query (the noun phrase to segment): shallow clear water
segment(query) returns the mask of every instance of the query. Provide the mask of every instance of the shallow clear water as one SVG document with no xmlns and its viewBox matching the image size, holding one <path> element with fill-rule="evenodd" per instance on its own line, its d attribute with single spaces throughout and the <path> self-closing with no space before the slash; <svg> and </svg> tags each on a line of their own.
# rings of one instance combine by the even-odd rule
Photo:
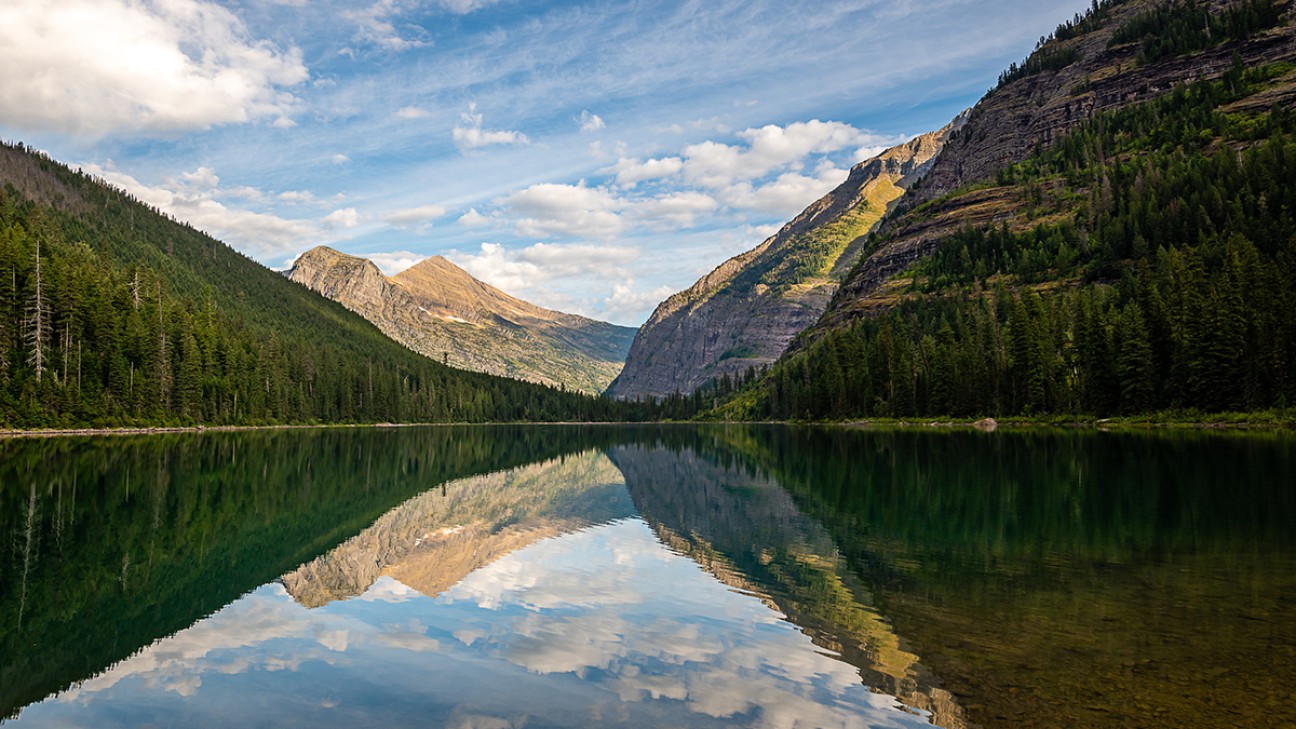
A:
<svg viewBox="0 0 1296 729">
<path fill-rule="evenodd" d="M 538 427 L 356 429 L 0 442 L 0 713 L 16 726 L 447 726 L 451 727 L 686 726 L 1282 726 L 1296 721 L 1296 503 L 1293 440 L 1284 437 L 940 432 L 718 427 L 624 428 Z"/>
</svg>

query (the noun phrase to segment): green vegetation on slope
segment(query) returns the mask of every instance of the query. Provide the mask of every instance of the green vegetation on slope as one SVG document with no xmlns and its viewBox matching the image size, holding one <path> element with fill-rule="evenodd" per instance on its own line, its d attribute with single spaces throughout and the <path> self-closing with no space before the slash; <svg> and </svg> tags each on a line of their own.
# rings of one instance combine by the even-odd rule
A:
<svg viewBox="0 0 1296 729">
<path fill-rule="evenodd" d="M 935 255 L 910 270 L 915 282 L 904 301 L 875 319 L 843 324 L 776 364 L 762 381 L 743 392 L 721 411 L 731 417 L 805 418 L 1006 415 L 1062 412 L 1107 415 L 1177 408 L 1213 411 L 1289 407 L 1296 399 L 1296 117 L 1280 108 L 1258 113 L 1231 111 L 1229 105 L 1277 82 L 1290 84 L 1290 67 L 1244 70 L 1238 63 L 1223 79 L 1182 87 L 1162 99 L 1093 118 L 1052 147 L 1001 173 L 999 182 L 1035 192 L 1047 222 L 1022 233 L 1003 228 L 968 229 L 945 240 Z"/>
<path fill-rule="evenodd" d="M 166 217 L 101 182 L 71 170 L 25 148 L 4 145 L 0 151 L 0 257 L 0 427 L 82 427 L 86 426 L 316 422 L 567 420 L 624 419 L 649 414 L 604 400 L 445 367 L 392 342 L 360 317 L 269 270 L 206 235 Z"/>
<path fill-rule="evenodd" d="M 1273 27 L 1281 22 L 1285 4 L 1277 0 L 1247 0 L 1217 13 L 1212 13 L 1209 4 L 1196 0 L 1177 0 L 1159 6 L 1137 16 L 1117 29 L 1110 41 L 1111 46 L 1136 42 L 1141 44 L 1139 58 L 1140 62 L 1149 63 L 1168 57 L 1204 50 L 1229 41 L 1244 40 L 1258 32 Z"/>
</svg>

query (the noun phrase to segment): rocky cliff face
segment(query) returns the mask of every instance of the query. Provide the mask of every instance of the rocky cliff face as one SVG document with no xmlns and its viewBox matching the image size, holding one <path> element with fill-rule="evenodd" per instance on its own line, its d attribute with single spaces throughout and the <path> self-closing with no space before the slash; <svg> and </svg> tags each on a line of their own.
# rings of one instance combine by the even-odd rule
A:
<svg viewBox="0 0 1296 729">
<path fill-rule="evenodd" d="M 996 171 L 1025 159 L 1038 146 L 1046 147 L 1097 112 L 1113 110 L 1154 99 L 1187 82 L 1219 77 L 1231 67 L 1235 54 L 1247 67 L 1296 61 L 1296 9 L 1287 1 L 1285 22 L 1242 41 L 1232 41 L 1199 52 L 1163 58 L 1150 63 L 1139 60 L 1140 43 L 1112 44 L 1112 39 L 1118 28 L 1162 3 L 1152 0 L 1128 0 L 1112 4 L 1082 33 L 1064 40 L 1050 40 L 1042 52 L 1070 55 L 1076 59 L 1065 67 L 1025 76 L 991 91 L 973 108 L 964 127 L 933 161 L 920 189 L 905 199 L 891 218 L 880 226 L 860 265 L 843 284 L 822 322 L 824 327 L 889 306 L 888 283 L 891 278 L 934 251 L 940 240 L 963 227 L 1006 224 L 1017 230 L 1031 226 L 1029 196 L 1019 187 L 994 185 Z M 1293 83 L 1237 104 L 1238 111 L 1247 108 L 1296 107 L 1296 74 L 1289 73 Z M 1235 0 L 1210 0 L 1214 12 L 1240 4 Z"/>
<path fill-rule="evenodd" d="M 510 296 L 478 280 L 442 257 L 430 258 L 393 277 L 385 277 L 372 262 L 320 246 L 301 255 L 287 276 L 365 316 L 387 335 L 418 352 L 457 367 L 594 393 L 603 391 L 620 370 L 636 330 L 542 308 Z"/>
<path fill-rule="evenodd" d="M 664 301 L 637 334 L 623 370 L 609 389 L 610 395 L 623 399 L 694 392 L 701 385 L 726 375 L 732 376 L 776 360 L 798 333 L 815 322 L 827 307 L 842 279 L 856 260 L 865 235 L 917 180 L 921 179 L 946 141 L 963 122 L 963 116 L 942 130 L 926 134 L 853 167 L 847 180 L 755 249 L 728 260 L 688 289 Z"/>
</svg>

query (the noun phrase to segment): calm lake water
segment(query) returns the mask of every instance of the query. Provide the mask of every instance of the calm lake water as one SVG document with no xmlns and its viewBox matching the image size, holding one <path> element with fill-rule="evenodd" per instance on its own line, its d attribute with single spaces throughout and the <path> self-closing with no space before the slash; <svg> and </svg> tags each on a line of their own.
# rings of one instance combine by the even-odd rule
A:
<svg viewBox="0 0 1296 729">
<path fill-rule="evenodd" d="M 1296 726 L 1296 437 L 1275 435 L 897 431 L 763 427 L 530 427 L 312 430 L 0 441 L 0 718 L 17 727 L 259 726 L 634 727 L 1181 727 Z"/>
</svg>

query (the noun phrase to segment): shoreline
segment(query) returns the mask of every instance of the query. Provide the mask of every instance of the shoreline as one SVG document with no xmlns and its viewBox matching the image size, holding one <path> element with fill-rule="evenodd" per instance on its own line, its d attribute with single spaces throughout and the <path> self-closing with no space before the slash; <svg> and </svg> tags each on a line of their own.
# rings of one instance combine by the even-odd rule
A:
<svg viewBox="0 0 1296 729">
<path fill-rule="evenodd" d="M 469 423 L 465 422 L 409 423 L 342 423 L 188 426 L 133 426 L 102 428 L 80 428 L 0 429 L 0 439 L 50 437 L 152 435 L 190 433 L 359 428 L 389 428 L 488 426 L 511 425 L 544 426 L 622 426 L 626 427 L 700 425 L 776 425 L 804 427 L 973 429 L 989 433 L 1001 429 L 1032 429 L 1045 428 L 1108 431 L 1132 430 L 1143 431 L 1189 430 L 1200 431 L 1288 432 L 1296 429 L 1296 416 L 1273 419 L 1250 419 L 1240 416 L 1238 420 L 1224 419 L 1191 420 L 1187 419 L 1061 418 L 1055 419 L 1006 418 L 1001 420 L 992 418 L 945 420 L 892 420 L 888 419 L 827 421 L 705 421 L 603 422 L 573 421 L 551 422 L 542 421 Z"/>
</svg>

